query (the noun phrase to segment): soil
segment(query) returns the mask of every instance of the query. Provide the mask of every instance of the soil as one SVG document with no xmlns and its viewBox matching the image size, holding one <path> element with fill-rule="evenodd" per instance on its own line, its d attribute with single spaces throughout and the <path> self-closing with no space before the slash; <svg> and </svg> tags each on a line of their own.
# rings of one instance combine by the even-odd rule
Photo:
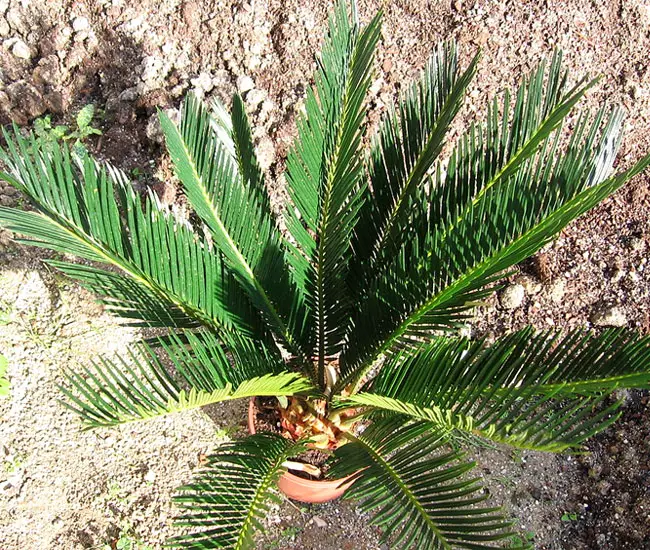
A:
<svg viewBox="0 0 650 550">
<path fill-rule="evenodd" d="M 72 120 L 79 107 L 91 102 L 101 109 L 102 136 L 88 140 L 90 150 L 131 173 L 140 189 L 152 186 L 167 203 L 180 199 L 161 149 L 155 109 L 176 109 L 187 90 L 226 101 L 237 88 L 243 92 L 254 127 L 259 157 L 276 206 L 284 200 L 282 169 L 323 32 L 329 0 L 143 0 L 135 4 L 121 0 L 0 0 L 0 123 L 28 124 L 36 117 L 51 113 L 54 123 Z M 117 352 L 142 335 L 106 315 L 87 294 L 44 266 L 45 252 L 22 247 L 0 234 L 0 352 L 8 358 L 12 397 L 0 402 L 0 544 L 3 550 L 114 548 L 120 536 L 156 549 L 172 532 L 170 495 L 220 440 L 245 432 L 246 402 L 116 428 L 80 433 L 77 419 L 60 404 L 57 388 L 65 368 L 74 368 L 96 354 Z M 373 125 L 394 97 L 423 66 L 437 41 L 453 37 L 459 42 L 463 64 L 481 47 L 484 55 L 455 132 L 484 112 L 485 99 L 506 86 L 512 87 L 524 73 L 557 47 L 562 48 L 573 81 L 587 72 L 604 76 L 584 104 L 619 103 L 627 114 L 627 132 L 616 164 L 623 169 L 650 148 L 650 6 L 646 0 L 526 0 L 445 0 L 359 0 L 359 14 L 365 22 L 381 6 L 385 16 L 368 116 Z M 535 547 L 545 550 L 650 549 L 650 403 L 643 392 L 622 392 L 626 404 L 621 422 L 589 443 L 587 454 L 575 457 L 479 448 L 471 450 L 495 499 L 516 516 L 523 531 L 534 532 Z M 592 327 L 615 322 L 650 333 L 650 175 L 646 172 L 573 225 L 507 283 L 524 288 L 506 289 L 491 300 L 463 330 L 464 334 L 491 336 L 529 324 L 539 327 Z M 286 501 L 269 512 L 258 549 L 380 549 L 379 534 L 353 506 L 345 502 L 299 507 Z M 0 205 L 20 205 L 21 197 L 0 185 Z"/>
</svg>

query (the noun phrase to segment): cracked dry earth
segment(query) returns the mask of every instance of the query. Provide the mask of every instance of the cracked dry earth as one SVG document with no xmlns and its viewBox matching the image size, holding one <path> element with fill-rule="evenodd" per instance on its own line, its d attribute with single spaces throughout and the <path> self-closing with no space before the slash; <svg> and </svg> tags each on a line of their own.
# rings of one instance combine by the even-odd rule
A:
<svg viewBox="0 0 650 550">
<path fill-rule="evenodd" d="M 201 96 L 227 99 L 236 90 L 242 92 L 252 119 L 259 158 L 276 201 L 283 200 L 281 171 L 323 31 L 330 2 L 293 0 L 143 0 L 137 4 L 123 0 L 0 0 L 0 123 L 28 124 L 47 113 L 57 122 L 72 120 L 79 107 L 93 102 L 103 113 L 100 123 L 103 135 L 89 141 L 90 150 L 133 174 L 139 188 L 153 187 L 165 201 L 182 201 L 161 151 L 155 108 L 176 109 L 182 96 L 191 88 Z M 8 357 L 12 396 L 0 404 L 0 550 L 113 549 L 121 538 L 140 550 L 157 549 L 171 532 L 171 490 L 188 480 L 201 458 L 225 438 L 244 430 L 245 404 L 235 404 L 113 429 L 80 432 L 78 421 L 59 402 L 58 385 L 66 368 L 76 369 L 92 356 L 117 352 L 140 336 L 104 313 L 87 294 L 47 268 L 42 261 L 48 253 L 22 247 L 0 233 L 0 353 Z M 592 107 L 604 101 L 621 104 L 627 115 L 627 132 L 617 163 L 622 168 L 650 148 L 650 5 L 647 0 L 554 0 L 502 1 L 359 0 L 359 13 L 365 22 L 380 7 L 386 14 L 368 116 L 373 125 L 406 82 L 417 75 L 438 40 L 457 38 L 464 63 L 481 47 L 484 54 L 460 120 L 464 123 L 483 113 L 486 98 L 510 85 L 556 47 L 562 48 L 573 79 L 587 72 L 604 76 L 584 103 Z M 567 456 L 479 448 L 471 450 L 492 495 L 516 517 L 523 532 L 534 534 L 535 547 L 544 550 L 642 550 L 650 547 L 650 404 L 646 393 L 626 392 L 622 422 L 589 443 L 589 455 Z M 650 271 L 647 267 L 650 232 L 650 175 L 644 174 L 566 231 L 520 271 L 463 331 L 472 335 L 495 334 L 531 323 L 538 328 L 619 325 L 650 331 Z M 257 542 L 258 549 L 378 550 L 380 533 L 346 501 L 311 507 L 286 501 L 266 517 L 267 531 Z M 17 205 L 22 198 L 0 185 L 0 205 Z"/>
</svg>

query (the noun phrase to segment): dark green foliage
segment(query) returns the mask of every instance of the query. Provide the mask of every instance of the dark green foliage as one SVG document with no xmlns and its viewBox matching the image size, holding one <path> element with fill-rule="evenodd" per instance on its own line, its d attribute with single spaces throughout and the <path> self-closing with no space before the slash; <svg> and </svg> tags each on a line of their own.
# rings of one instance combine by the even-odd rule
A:
<svg viewBox="0 0 650 550">
<path fill-rule="evenodd" d="M 180 126 L 161 112 L 160 119 L 173 167 L 195 216 L 162 205 L 153 194 L 137 195 L 124 173 L 58 141 L 6 130 L 0 177 L 22 191 L 32 202 L 30 211 L 0 207 L 0 225 L 20 235 L 19 242 L 78 257 L 50 259 L 48 263 L 99 295 L 106 308 L 134 325 L 159 328 L 161 337 L 138 343 L 116 358 L 101 357 L 79 371 L 69 371 L 63 389 L 67 405 L 82 417 L 85 427 L 108 426 L 255 395 L 324 399 L 330 412 L 353 406 L 366 418 L 367 429 L 336 450 L 331 474 L 356 476 L 347 496 L 359 500 L 385 530 L 388 543 L 413 549 L 494 548 L 514 533 L 499 511 L 480 504 L 487 497 L 456 447 L 459 441 L 483 439 L 525 448 L 558 451 L 575 447 L 616 420 L 619 405 L 609 397 L 616 388 L 650 387 L 650 341 L 628 331 L 536 333 L 531 327 L 491 342 L 463 340 L 450 334 L 517 264 L 551 241 L 556 234 L 647 167 L 650 154 L 623 173 L 612 172 L 621 137 L 622 117 L 619 109 L 575 113 L 576 105 L 595 81 L 570 82 L 559 53 L 528 75 L 513 96 L 507 91 L 488 102 L 486 124 L 472 124 L 453 145 L 446 140 L 479 63 L 479 55 L 461 69 L 454 42 L 440 44 L 418 80 L 386 114 L 366 153 L 366 98 L 372 79 L 374 51 L 380 37 L 380 14 L 362 27 L 355 8 L 340 0 L 332 14 L 314 80 L 298 123 L 298 135 L 285 163 L 289 201 L 279 215 L 273 210 L 242 99 L 234 96 L 230 115 L 219 102 L 209 108 L 191 94 L 183 104 Z M 176 499 L 183 510 L 179 523 L 191 531 L 170 540 L 170 546 L 186 548 L 248 548 L 285 459 L 304 450 L 305 441 L 294 443 L 272 434 L 260 434 L 219 448 L 192 484 L 182 488 Z M 338 381 L 326 367 L 333 355 L 338 359 Z"/>
<path fill-rule="evenodd" d="M 278 500 L 271 491 L 275 482 L 283 471 L 282 464 L 285 459 L 298 453 L 305 448 L 277 435 L 267 433 L 250 436 L 243 440 L 224 444 L 213 454 L 207 458 L 207 464 L 196 475 L 192 483 L 179 489 L 174 499 L 181 509 L 183 514 L 177 519 L 179 526 L 189 526 L 196 534 L 175 537 L 169 541 L 167 546 L 187 550 L 202 550 L 222 548 L 242 549 L 252 547 L 254 530 L 261 527 L 258 518 L 262 518 L 269 510 L 267 502 L 270 498 Z"/>
<path fill-rule="evenodd" d="M 618 402 L 607 406 L 608 393 L 614 388 L 649 387 L 650 337 L 641 338 L 626 331 L 610 330 L 597 337 L 579 329 L 561 337 L 559 333 L 535 333 L 529 328 L 500 339 L 493 343 L 452 338 L 436 340 L 415 350 L 404 351 L 390 358 L 368 388 L 349 398 L 350 403 L 403 413 L 432 422 L 440 433 L 451 434 L 456 430 L 522 448 L 555 451 L 576 447 L 587 438 L 612 423 L 617 417 Z"/>
<path fill-rule="evenodd" d="M 478 480 L 463 476 L 474 468 L 474 464 L 462 460 L 463 455 L 448 449 L 443 438 L 437 437 L 435 427 L 425 422 L 408 422 L 408 417 L 399 415 L 374 422 L 364 433 L 336 451 L 332 474 L 336 476 L 354 475 L 355 483 L 345 496 L 362 502 L 361 508 L 374 514 L 372 522 L 383 526 L 386 540 L 390 537 L 398 547 L 421 550 L 433 550 L 453 548 L 495 548 L 489 543 L 507 538 L 509 524 L 501 514 L 499 509 L 479 506 L 488 498 Z"/>
</svg>

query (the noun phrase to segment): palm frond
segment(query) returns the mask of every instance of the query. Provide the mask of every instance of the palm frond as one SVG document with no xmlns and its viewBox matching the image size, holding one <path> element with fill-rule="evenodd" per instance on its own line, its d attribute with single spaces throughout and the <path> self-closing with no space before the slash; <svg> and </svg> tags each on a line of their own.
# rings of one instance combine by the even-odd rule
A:
<svg viewBox="0 0 650 550">
<path fill-rule="evenodd" d="M 176 526 L 191 528 L 192 533 L 174 537 L 167 541 L 166 546 L 188 550 L 202 550 L 224 548 L 239 550 L 253 548 L 253 535 L 256 529 L 263 530 L 260 521 L 269 511 L 268 501 L 280 501 L 272 491 L 277 479 L 284 471 L 282 465 L 284 461 L 302 451 L 304 447 L 278 435 L 269 433 L 258 433 L 241 440 L 221 445 L 219 449 L 208 457 L 206 466 L 197 473 L 193 482 L 180 488 L 173 501 L 184 511 L 176 520 Z"/>
<path fill-rule="evenodd" d="M 202 102 L 191 95 L 184 102 L 180 129 L 161 111 L 160 119 L 174 167 L 196 212 L 209 228 L 215 243 L 224 254 L 230 267 L 253 304 L 260 311 L 275 333 L 295 355 L 305 355 L 301 348 L 305 326 L 305 307 L 298 289 L 289 276 L 281 236 L 272 214 L 263 176 L 255 158 L 248 121 L 241 98 L 234 96 L 231 121 L 224 120 L 223 114 L 213 117 Z"/>
<path fill-rule="evenodd" d="M 559 131 L 540 142 L 540 135 L 546 135 L 554 120 L 574 103 L 582 91 L 573 92 L 549 111 L 546 106 L 550 101 L 531 84 L 531 90 L 519 93 L 514 112 L 550 112 L 538 122 L 544 130 L 530 130 L 534 138 L 519 140 L 514 120 L 509 129 L 507 115 L 499 122 L 493 114 L 484 133 L 472 129 L 453 154 L 445 174 L 439 169 L 427 189 L 421 189 L 422 206 L 420 218 L 414 218 L 414 236 L 373 283 L 354 318 L 346 341 L 355 343 L 344 350 L 342 360 L 344 376 L 340 384 L 359 379 L 378 355 L 430 335 L 433 330 L 454 328 L 463 318 L 464 313 L 476 301 L 490 292 L 489 285 L 499 280 L 503 271 L 533 254 L 570 222 L 597 204 L 646 167 L 650 161 L 649 155 L 628 171 L 609 177 L 620 139 L 621 112 L 614 109 L 607 118 L 602 110 L 592 118 L 584 115 L 578 119 L 566 149 L 561 152 Z M 504 141 L 522 143 L 514 149 L 529 154 L 524 162 L 519 151 L 514 160 L 500 153 Z M 501 159 L 501 168 L 490 167 L 493 158 Z M 529 146 L 533 141 L 539 146 L 535 149 Z"/>
<path fill-rule="evenodd" d="M 597 336 L 582 330 L 572 331 L 565 336 L 552 332 L 535 333 L 529 328 L 488 344 L 484 341 L 470 342 L 463 339 L 439 339 L 415 351 L 411 350 L 391 357 L 367 390 L 349 397 L 349 403 L 402 413 L 434 424 L 438 433 L 463 432 L 525 449 L 560 451 L 575 447 L 616 420 L 620 403 L 607 405 L 608 394 L 619 388 L 650 388 L 650 337 L 642 337 L 629 331 L 609 330 Z"/>
<path fill-rule="evenodd" d="M 462 75 L 458 71 L 456 42 L 446 42 L 439 45 L 419 80 L 414 83 L 398 104 L 397 109 L 390 109 L 384 119 L 366 162 L 370 186 L 365 188 L 364 201 L 352 244 L 355 254 L 349 285 L 362 291 L 368 278 L 399 250 L 410 234 L 412 203 L 421 186 L 427 182 L 427 172 L 438 158 L 444 144 L 449 126 L 462 104 L 465 92 L 475 73 L 479 58 L 477 54 Z"/>
<path fill-rule="evenodd" d="M 236 328 L 252 334 L 261 334 L 259 318 L 246 300 L 242 300 L 242 290 L 230 281 L 231 276 L 225 272 L 222 258 L 191 230 L 189 226 L 180 222 L 151 195 L 142 200 L 133 190 L 124 174 L 109 165 L 101 166 L 87 155 L 79 156 L 70 152 L 65 144 L 51 143 L 44 145 L 32 135 L 24 139 L 15 127 L 14 136 L 4 132 L 8 150 L 0 153 L 9 171 L 0 177 L 25 193 L 33 201 L 36 211 L 25 212 L 9 208 L 0 208 L 0 225 L 29 238 L 18 241 L 72 254 L 84 259 L 119 268 L 129 279 L 144 288 L 140 294 L 169 309 L 172 326 L 188 326 L 198 321 L 217 330 Z M 57 264 L 98 291 L 97 278 L 111 278 L 111 273 L 100 274 L 101 270 Z M 115 285 L 106 292 L 121 293 Z M 159 316 L 155 323 L 162 323 L 163 317 Z"/>
<path fill-rule="evenodd" d="M 309 90 L 306 101 L 306 115 L 298 121 L 299 137 L 287 160 L 287 176 L 288 190 L 295 209 L 289 208 L 286 214 L 287 226 L 295 242 L 292 265 L 298 279 L 305 282 L 308 297 L 314 316 L 316 354 L 319 360 L 320 384 L 325 386 L 324 357 L 337 353 L 340 348 L 344 327 L 351 305 L 347 290 L 346 276 L 350 250 L 350 239 L 361 203 L 363 187 L 360 179 L 363 167 L 359 151 L 365 114 L 363 107 L 366 93 L 369 88 L 374 49 L 379 37 L 379 15 L 361 30 L 355 12 L 349 15 L 346 1 L 340 0 L 329 24 L 329 33 L 324 45 L 313 89 Z"/>
<path fill-rule="evenodd" d="M 501 547 L 490 543 L 505 539 L 512 534 L 509 528 L 511 523 L 505 520 L 499 509 L 479 506 L 488 497 L 478 480 L 466 477 L 476 464 L 463 461 L 463 455 L 447 449 L 444 438 L 429 435 L 433 426 L 426 422 L 409 422 L 406 416 L 394 415 L 388 418 L 378 419 L 359 436 L 335 451 L 335 461 L 330 471 L 333 478 L 352 474 L 354 482 L 344 497 L 360 501 L 361 510 L 374 513 L 372 522 L 382 527 L 385 541 L 391 536 L 391 543 L 400 548 L 425 550 L 461 548 L 474 549 Z"/>
<path fill-rule="evenodd" d="M 127 351 L 127 355 L 113 360 L 102 358 L 79 372 L 68 371 L 66 377 L 73 389 L 61 388 L 69 400 L 63 404 L 81 416 L 85 428 L 116 425 L 191 409 L 222 401 L 264 395 L 270 396 L 293 395 L 312 392 L 313 388 L 309 380 L 296 373 L 287 372 L 281 359 L 260 345 L 245 338 L 230 336 L 226 342 L 207 332 L 198 333 L 186 332 L 181 336 L 170 336 L 158 340 L 178 375 L 178 381 L 174 378 L 153 347 L 143 341 Z M 232 362 L 226 352 L 232 353 Z"/>
</svg>

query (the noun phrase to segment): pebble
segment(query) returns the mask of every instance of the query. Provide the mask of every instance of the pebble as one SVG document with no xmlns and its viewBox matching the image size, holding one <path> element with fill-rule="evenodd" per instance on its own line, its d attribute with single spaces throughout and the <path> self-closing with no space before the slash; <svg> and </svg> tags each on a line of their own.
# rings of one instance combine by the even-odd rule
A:
<svg viewBox="0 0 650 550">
<path fill-rule="evenodd" d="M 515 278 L 515 283 L 521 285 L 524 289 L 527 294 L 532 295 L 538 294 L 542 289 L 542 284 L 537 280 L 533 277 L 529 275 L 521 275 Z"/>
<path fill-rule="evenodd" d="M 325 520 L 318 516 L 315 516 L 312 518 L 314 523 L 317 527 L 322 528 L 327 527 L 328 524 L 327 523 Z"/>
<path fill-rule="evenodd" d="M 195 78 L 191 79 L 191 84 L 199 91 L 203 93 L 209 93 L 214 87 L 212 76 L 206 72 L 202 72 Z"/>
<path fill-rule="evenodd" d="M 525 288 L 520 284 L 513 284 L 504 288 L 500 295 L 500 302 L 502 307 L 509 310 L 516 309 L 522 305 L 525 295 Z"/>
<path fill-rule="evenodd" d="M 125 101 L 129 102 L 134 101 L 137 99 L 138 95 L 137 89 L 136 87 L 132 87 L 124 90 L 119 94 L 119 100 L 121 101 Z"/>
<path fill-rule="evenodd" d="M 6 37 L 9 35 L 10 31 L 10 27 L 4 16 L 0 16 L 0 37 Z"/>
<path fill-rule="evenodd" d="M 591 318 L 592 323 L 596 326 L 607 327 L 623 327 L 627 325 L 627 319 L 622 309 L 615 306 L 613 307 L 605 307 L 601 308 L 594 313 Z"/>
<path fill-rule="evenodd" d="M 24 41 L 19 38 L 13 45 L 11 50 L 13 55 L 19 58 L 27 60 L 31 58 L 32 54 L 30 49 Z"/>
<path fill-rule="evenodd" d="M 642 238 L 638 237 L 632 237 L 629 242 L 629 246 L 631 250 L 635 251 L 640 252 L 644 250 L 646 245 L 645 241 Z"/>
<path fill-rule="evenodd" d="M 276 156 L 275 147 L 273 141 L 268 137 L 263 137 L 260 141 L 257 147 L 257 158 L 259 165 L 262 170 L 268 170 L 275 161 Z"/>
<path fill-rule="evenodd" d="M 56 528 L 60 528 L 64 526 L 64 522 L 63 519 L 57 516 L 52 522 L 52 525 Z"/>
<path fill-rule="evenodd" d="M 85 17 L 79 16 L 74 19 L 72 23 L 72 27 L 75 32 L 80 32 L 89 29 L 90 25 L 89 20 Z"/>
<path fill-rule="evenodd" d="M 555 303 L 560 303 L 563 299 L 565 295 L 566 285 L 564 279 L 559 279 L 553 283 L 550 287 L 549 292 L 550 299 Z"/>
<path fill-rule="evenodd" d="M 237 79 L 237 87 L 240 93 L 244 93 L 254 89 L 255 85 L 253 80 L 250 76 L 243 75 Z"/>
<path fill-rule="evenodd" d="M 261 104 L 265 100 L 267 95 L 265 91 L 257 89 L 252 89 L 247 93 L 246 97 L 246 101 L 251 107 L 255 108 Z"/>
</svg>

